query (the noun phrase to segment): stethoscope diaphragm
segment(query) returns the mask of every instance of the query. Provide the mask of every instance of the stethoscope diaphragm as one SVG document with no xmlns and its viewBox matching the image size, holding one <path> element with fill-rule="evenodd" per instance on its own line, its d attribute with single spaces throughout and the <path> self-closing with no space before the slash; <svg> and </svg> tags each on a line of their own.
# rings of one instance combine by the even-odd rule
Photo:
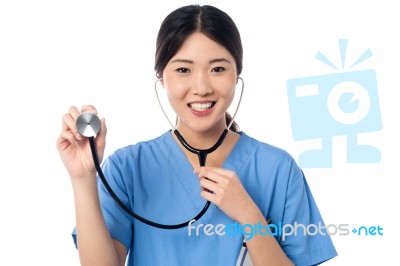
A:
<svg viewBox="0 0 400 266">
<path fill-rule="evenodd" d="M 100 131 L 101 123 L 100 119 L 99 118 L 96 114 L 89 112 L 85 112 L 81 113 L 76 122 L 76 127 L 79 133 L 84 136 L 87 137 L 93 137 Z"/>
</svg>

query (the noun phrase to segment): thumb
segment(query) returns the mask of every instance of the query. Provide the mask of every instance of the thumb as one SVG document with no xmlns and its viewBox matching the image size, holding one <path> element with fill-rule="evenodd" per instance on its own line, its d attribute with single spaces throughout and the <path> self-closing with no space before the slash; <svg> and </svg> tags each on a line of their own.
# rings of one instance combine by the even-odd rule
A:
<svg viewBox="0 0 400 266">
<path fill-rule="evenodd" d="M 98 148 L 103 149 L 105 148 L 105 145 L 107 130 L 105 118 L 102 118 L 101 121 L 101 125 L 100 130 L 96 137 L 96 144 Z"/>
</svg>

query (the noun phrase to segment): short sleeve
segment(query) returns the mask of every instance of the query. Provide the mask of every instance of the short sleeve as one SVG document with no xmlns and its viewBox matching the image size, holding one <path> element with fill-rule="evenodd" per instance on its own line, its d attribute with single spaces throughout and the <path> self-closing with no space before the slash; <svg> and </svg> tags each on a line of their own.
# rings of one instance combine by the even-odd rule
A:
<svg viewBox="0 0 400 266">
<path fill-rule="evenodd" d="M 292 261 L 296 265 L 300 266 L 317 265 L 338 255 L 337 254 L 329 234 L 326 233 L 325 226 L 322 218 L 315 202 L 303 173 L 294 162 L 289 177 L 285 206 L 281 228 L 282 232 L 279 239 L 279 242 L 285 253 Z"/>
<path fill-rule="evenodd" d="M 122 243 L 128 252 L 130 248 L 133 231 L 133 219 L 121 209 L 111 196 L 110 196 L 101 180 L 98 177 L 98 190 L 102 213 L 107 227 L 112 238 Z M 118 158 L 108 157 L 102 165 L 103 172 L 107 181 L 114 192 L 123 203 L 126 206 L 130 208 L 130 203 L 124 178 L 126 179 L 125 171 L 118 161 Z M 72 236 L 76 246 L 77 246 L 76 227 L 73 231 Z"/>
</svg>

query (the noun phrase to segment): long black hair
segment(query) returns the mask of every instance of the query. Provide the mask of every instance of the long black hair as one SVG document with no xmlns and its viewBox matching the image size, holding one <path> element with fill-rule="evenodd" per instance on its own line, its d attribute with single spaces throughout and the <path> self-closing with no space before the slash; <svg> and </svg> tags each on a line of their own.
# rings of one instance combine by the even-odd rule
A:
<svg viewBox="0 0 400 266">
<path fill-rule="evenodd" d="M 186 39 L 194 32 L 201 32 L 209 38 L 226 48 L 231 54 L 235 61 L 237 69 L 237 74 L 240 75 L 242 71 L 243 61 L 243 50 L 239 31 L 236 25 L 229 15 L 219 9 L 212 6 L 189 5 L 177 9 L 172 12 L 165 18 L 160 27 L 156 44 L 155 64 L 154 68 L 158 77 L 162 78 L 162 72 L 172 57 L 176 54 L 183 44 Z M 237 124 L 233 123 L 231 129 L 236 132 L 239 130 Z M 232 119 L 230 115 L 226 112 L 226 119 L 228 125 Z"/>
</svg>

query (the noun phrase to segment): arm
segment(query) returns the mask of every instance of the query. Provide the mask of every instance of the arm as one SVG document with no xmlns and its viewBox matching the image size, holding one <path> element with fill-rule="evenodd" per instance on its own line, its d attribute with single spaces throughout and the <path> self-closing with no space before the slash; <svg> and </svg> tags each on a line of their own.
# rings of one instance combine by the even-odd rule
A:
<svg viewBox="0 0 400 266">
<path fill-rule="evenodd" d="M 124 246 L 119 242 L 112 239 L 108 231 L 103 218 L 98 197 L 97 183 L 95 178 L 88 178 L 83 180 L 73 183 L 73 187 L 75 203 L 76 219 L 77 243 L 81 265 L 124 265 L 127 251 Z"/>
<path fill-rule="evenodd" d="M 248 194 L 240 182 L 235 173 L 224 169 L 212 167 L 203 167 L 196 170 L 197 175 L 200 179 L 200 184 L 204 190 L 201 193 L 202 196 L 216 205 L 230 217 L 242 225 L 249 224 L 257 224 L 260 222 L 263 226 L 267 226 L 267 222 L 257 206 Z M 268 265 L 293 265 L 273 236 L 269 234 L 263 235 L 257 234 L 246 242 L 252 261 L 255 266 Z"/>
<path fill-rule="evenodd" d="M 127 252 L 122 244 L 112 239 L 106 227 L 104 219 L 101 211 L 97 186 L 96 173 L 88 141 L 79 134 L 76 129 L 75 122 L 80 113 L 76 107 L 71 107 L 68 112 L 63 117 L 62 126 L 62 130 L 56 144 L 61 158 L 70 176 L 74 194 L 76 217 L 77 243 L 80 259 L 82 265 L 124 265 Z M 105 122 L 103 118 L 100 131 L 95 140 L 98 151 L 100 161 L 104 154 L 106 131 Z M 81 111 L 89 111 L 96 112 L 94 106 L 84 106 Z"/>
</svg>

